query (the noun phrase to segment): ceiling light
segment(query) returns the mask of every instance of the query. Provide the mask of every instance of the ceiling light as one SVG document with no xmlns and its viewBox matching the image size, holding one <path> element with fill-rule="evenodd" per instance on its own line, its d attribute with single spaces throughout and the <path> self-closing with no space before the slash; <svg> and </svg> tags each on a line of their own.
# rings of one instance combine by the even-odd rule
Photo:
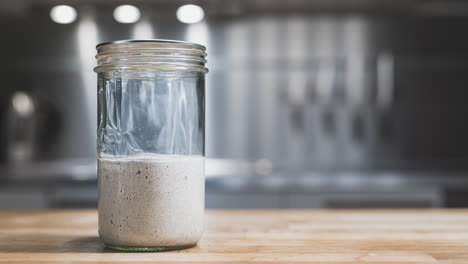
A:
<svg viewBox="0 0 468 264">
<path fill-rule="evenodd" d="M 71 23 L 75 21 L 77 17 L 77 13 L 76 9 L 70 6 L 66 5 L 59 5 L 53 7 L 50 12 L 50 16 L 53 21 L 60 24 L 67 24 Z"/>
<path fill-rule="evenodd" d="M 178 8 L 176 15 L 178 20 L 181 22 L 189 24 L 200 22 L 204 17 L 204 10 L 199 6 L 189 4 L 191 5 L 184 5 Z"/>
<path fill-rule="evenodd" d="M 121 23 L 133 23 L 137 22 L 140 18 L 141 14 L 140 10 L 136 7 L 131 5 L 122 5 L 115 8 L 113 14 L 115 20 Z"/>
</svg>

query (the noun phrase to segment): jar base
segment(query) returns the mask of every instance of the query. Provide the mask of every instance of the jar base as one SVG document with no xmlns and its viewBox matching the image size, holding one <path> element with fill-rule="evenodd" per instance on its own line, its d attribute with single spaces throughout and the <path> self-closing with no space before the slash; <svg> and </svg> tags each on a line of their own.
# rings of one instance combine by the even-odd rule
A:
<svg viewBox="0 0 468 264">
<path fill-rule="evenodd" d="M 132 252 L 157 252 L 168 251 L 185 249 L 190 248 L 195 246 L 196 244 L 177 246 L 170 246 L 150 247 L 131 247 L 121 246 L 107 245 L 106 243 L 106 247 L 107 247 L 114 250 Z"/>
</svg>

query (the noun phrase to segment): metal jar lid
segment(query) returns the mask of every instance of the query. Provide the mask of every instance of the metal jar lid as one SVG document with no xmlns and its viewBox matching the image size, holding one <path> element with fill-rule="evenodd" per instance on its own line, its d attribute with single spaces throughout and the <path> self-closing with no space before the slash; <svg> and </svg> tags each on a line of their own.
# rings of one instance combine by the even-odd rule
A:
<svg viewBox="0 0 468 264">
<path fill-rule="evenodd" d="M 206 48 L 202 45 L 189 42 L 170 40 L 151 39 L 149 40 L 124 40 L 100 43 L 96 47 L 98 54 L 96 55 L 97 65 L 94 70 L 99 73 L 120 70 L 157 70 L 165 72 L 194 72 L 207 73 L 208 69 L 205 67 L 206 59 Z"/>
</svg>

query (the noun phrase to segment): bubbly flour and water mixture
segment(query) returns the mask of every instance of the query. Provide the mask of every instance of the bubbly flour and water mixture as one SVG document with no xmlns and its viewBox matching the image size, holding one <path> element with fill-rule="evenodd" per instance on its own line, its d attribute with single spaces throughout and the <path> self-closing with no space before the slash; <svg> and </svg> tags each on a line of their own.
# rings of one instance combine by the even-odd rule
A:
<svg viewBox="0 0 468 264">
<path fill-rule="evenodd" d="M 196 244 L 202 235 L 203 229 L 204 199 L 204 158 L 200 156 L 192 156 L 149 154 L 135 155 L 137 156 L 104 158 L 98 159 L 99 201 L 99 233 L 106 245 L 134 247 L 165 246 L 188 246 Z"/>
</svg>

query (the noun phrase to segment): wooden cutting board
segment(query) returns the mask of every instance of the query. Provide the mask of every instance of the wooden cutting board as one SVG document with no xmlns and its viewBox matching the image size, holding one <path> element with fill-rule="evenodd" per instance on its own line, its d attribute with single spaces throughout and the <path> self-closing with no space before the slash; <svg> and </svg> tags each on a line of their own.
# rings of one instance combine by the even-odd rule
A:
<svg viewBox="0 0 468 264">
<path fill-rule="evenodd" d="M 99 239 L 97 232 L 97 214 L 95 210 L 79 211 L 42 211 L 0 212 L 0 263 L 56 263 L 60 262 L 77 263 L 256 263 L 436 263 L 468 263 L 468 210 L 305 210 L 287 211 L 283 210 L 207 211 L 206 224 L 206 231 L 203 238 L 195 248 L 178 251 L 155 253 L 124 253 L 106 249 Z"/>
</svg>

